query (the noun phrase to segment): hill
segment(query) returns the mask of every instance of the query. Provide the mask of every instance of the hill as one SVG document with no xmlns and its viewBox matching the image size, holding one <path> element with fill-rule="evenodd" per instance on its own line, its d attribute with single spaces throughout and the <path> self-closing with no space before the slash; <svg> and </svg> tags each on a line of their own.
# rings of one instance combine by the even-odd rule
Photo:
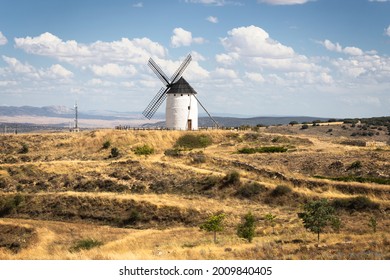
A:
<svg viewBox="0 0 390 280">
<path fill-rule="evenodd" d="M 384 143 L 390 139 L 383 127 L 371 136 L 345 136 L 358 127 L 348 126 L 346 131 L 341 123 L 330 126 L 312 126 L 303 130 L 298 126 L 261 127 L 255 131 L 208 130 L 195 132 L 157 131 L 94 130 L 77 133 L 52 133 L 0 135 L 0 232 L 2 236 L 0 243 L 0 259 L 388 259 L 390 255 L 390 185 L 389 146 Z M 322 233 L 319 246 L 314 234 L 305 230 L 298 215 L 304 202 L 326 198 L 335 206 L 343 226 L 337 230 L 328 228 Z M 225 230 L 218 235 L 218 243 L 214 244 L 211 234 L 199 230 L 199 226 L 211 215 L 220 212 L 226 213 Z M 251 244 L 236 235 L 236 227 L 249 210 L 257 218 L 256 236 Z M 270 213 L 275 216 L 274 224 L 268 223 L 264 216 Z M 377 222 L 375 234 L 369 224 L 373 219 Z M 153 148 L 150 155 L 144 154 L 145 146 Z M 380 145 L 365 145 L 369 142 Z"/>
</svg>

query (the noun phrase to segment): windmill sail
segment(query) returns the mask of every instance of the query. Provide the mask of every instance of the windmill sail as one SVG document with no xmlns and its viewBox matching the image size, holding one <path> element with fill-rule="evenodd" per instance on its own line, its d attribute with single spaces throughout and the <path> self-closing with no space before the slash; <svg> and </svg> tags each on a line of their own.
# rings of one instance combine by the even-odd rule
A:
<svg viewBox="0 0 390 280">
<path fill-rule="evenodd" d="M 169 88 L 161 88 L 143 112 L 142 114 L 146 117 L 146 118 L 151 119 L 152 117 L 166 98 L 166 90 L 167 92 Z"/>
<path fill-rule="evenodd" d="M 176 71 L 170 80 L 167 75 L 166 75 L 152 58 L 149 58 L 148 65 L 165 86 L 165 87 L 161 88 L 154 98 L 151 101 L 146 108 L 142 113 L 146 118 L 151 119 L 155 113 L 161 105 L 165 100 L 167 96 L 167 92 L 180 80 L 181 76 L 191 61 L 191 55 L 189 54 Z"/>
</svg>

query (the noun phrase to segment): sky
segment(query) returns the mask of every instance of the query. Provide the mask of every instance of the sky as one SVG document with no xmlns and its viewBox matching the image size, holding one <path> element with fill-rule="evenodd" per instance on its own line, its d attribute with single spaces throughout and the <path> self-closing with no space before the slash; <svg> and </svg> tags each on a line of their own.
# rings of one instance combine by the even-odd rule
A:
<svg viewBox="0 0 390 280">
<path fill-rule="evenodd" d="M 213 115 L 232 114 L 251 116 L 310 116 L 336 118 L 390 116 L 390 0 L 167 0 L 163 1 L 137 0 L 0 0 L 0 106 L 44 106 L 57 105 L 71 107 L 77 100 L 80 111 L 96 110 L 101 111 L 142 112 L 163 85 L 146 64 L 151 56 L 170 78 L 187 54 L 192 54 L 192 61 L 183 76 L 197 92 L 197 97 Z M 165 103 L 158 111 L 164 113 Z"/>
</svg>

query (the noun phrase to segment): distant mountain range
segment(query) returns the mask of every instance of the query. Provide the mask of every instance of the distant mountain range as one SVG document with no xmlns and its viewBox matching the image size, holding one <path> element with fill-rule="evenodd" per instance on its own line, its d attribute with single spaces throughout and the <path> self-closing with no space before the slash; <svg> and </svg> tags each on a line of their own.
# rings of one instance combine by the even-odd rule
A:
<svg viewBox="0 0 390 280">
<path fill-rule="evenodd" d="M 74 109 L 63 106 L 47 106 L 43 107 L 23 106 L 19 107 L 11 106 L 0 106 L 0 116 L 4 120 L 1 122 L 6 122 L 7 117 L 12 117 L 12 121 L 13 123 L 18 116 L 31 117 L 28 123 L 35 123 L 33 118 L 57 118 L 73 120 L 75 114 Z M 256 117 L 242 117 L 218 116 L 214 118 L 220 126 L 229 127 L 236 127 L 244 125 L 254 126 L 259 125 L 270 125 L 287 124 L 292 121 L 295 121 L 299 123 L 306 122 L 311 122 L 315 120 L 328 120 L 327 118 L 323 118 L 304 116 L 278 116 Z M 126 126 L 128 121 L 131 123 L 135 120 L 142 120 L 144 121 L 138 125 L 145 127 L 165 127 L 165 121 L 145 123 L 145 120 L 140 112 L 126 112 L 104 111 L 89 111 L 85 112 L 79 111 L 78 115 L 80 121 L 85 120 L 100 120 L 122 122 Z M 208 127 L 215 126 L 213 121 L 208 117 L 199 117 L 199 127 Z M 155 114 L 157 119 L 164 119 L 164 114 L 159 113 Z"/>
</svg>

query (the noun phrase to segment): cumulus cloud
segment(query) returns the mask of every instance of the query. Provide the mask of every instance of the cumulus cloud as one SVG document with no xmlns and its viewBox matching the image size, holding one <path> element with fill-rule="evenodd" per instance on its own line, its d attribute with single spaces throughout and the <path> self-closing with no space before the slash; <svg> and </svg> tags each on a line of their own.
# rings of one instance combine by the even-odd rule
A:
<svg viewBox="0 0 390 280">
<path fill-rule="evenodd" d="M 252 81 L 256 82 L 263 83 L 265 80 L 262 74 L 258 73 L 250 72 L 245 72 L 245 77 Z"/>
<path fill-rule="evenodd" d="M 43 78 L 60 79 L 68 79 L 73 77 L 73 73 L 62 66 L 58 64 L 55 64 L 50 67 L 46 69 L 37 69 L 33 66 L 28 63 L 22 63 L 17 59 L 12 57 L 2 56 L 3 59 L 8 65 L 7 69 L 9 73 L 15 73 L 19 75 L 38 80 Z"/>
<path fill-rule="evenodd" d="M 144 64 L 150 56 L 164 57 L 166 54 L 166 49 L 158 43 L 154 42 L 147 38 L 136 38 L 132 40 L 124 38 L 118 41 L 109 42 L 97 41 L 91 44 L 82 44 L 72 40 L 65 41 L 50 33 L 47 32 L 35 37 L 15 38 L 15 46 L 23 50 L 28 53 L 55 58 L 60 61 L 64 61 L 73 65 L 79 66 L 99 63 L 118 62 L 129 64 L 129 63 Z"/>
<path fill-rule="evenodd" d="M 223 78 L 234 79 L 238 77 L 237 72 L 231 69 L 217 67 L 213 74 L 214 77 Z"/>
<path fill-rule="evenodd" d="M 53 65 L 46 71 L 46 75 L 52 78 L 61 78 L 68 79 L 72 77 L 73 77 L 73 73 L 62 66 L 58 64 L 54 64 L 56 65 Z"/>
<path fill-rule="evenodd" d="M 228 32 L 229 37 L 222 38 L 221 41 L 222 45 L 229 51 L 236 53 L 242 56 L 248 56 L 257 57 L 255 56 L 268 57 L 279 58 L 292 57 L 294 54 L 294 50 L 290 47 L 284 45 L 269 37 L 269 35 L 266 31 L 261 28 L 251 25 L 253 26 L 234 28 Z"/>
<path fill-rule="evenodd" d="M 327 50 L 342 53 L 349 55 L 356 56 L 363 55 L 364 53 L 360 48 L 354 47 L 347 47 L 343 48 L 339 43 L 334 43 L 329 40 L 325 40 L 321 42 L 320 42 Z"/>
<path fill-rule="evenodd" d="M 304 4 L 312 0 L 258 0 L 258 2 L 262 3 L 266 3 L 272 5 L 289 5 Z"/>
<path fill-rule="evenodd" d="M 186 30 L 182 28 L 176 28 L 173 30 L 173 34 L 171 38 L 171 46 L 175 48 L 183 46 L 190 46 L 192 43 L 201 44 L 205 42 L 204 38 L 198 37 L 193 38 L 191 32 Z"/>
<path fill-rule="evenodd" d="M 210 16 L 206 18 L 206 20 L 212 23 L 218 23 L 218 18 L 213 16 Z"/>
<path fill-rule="evenodd" d="M 3 45 L 7 44 L 8 40 L 7 39 L 2 33 L 0 30 L 0 46 Z"/>
</svg>

